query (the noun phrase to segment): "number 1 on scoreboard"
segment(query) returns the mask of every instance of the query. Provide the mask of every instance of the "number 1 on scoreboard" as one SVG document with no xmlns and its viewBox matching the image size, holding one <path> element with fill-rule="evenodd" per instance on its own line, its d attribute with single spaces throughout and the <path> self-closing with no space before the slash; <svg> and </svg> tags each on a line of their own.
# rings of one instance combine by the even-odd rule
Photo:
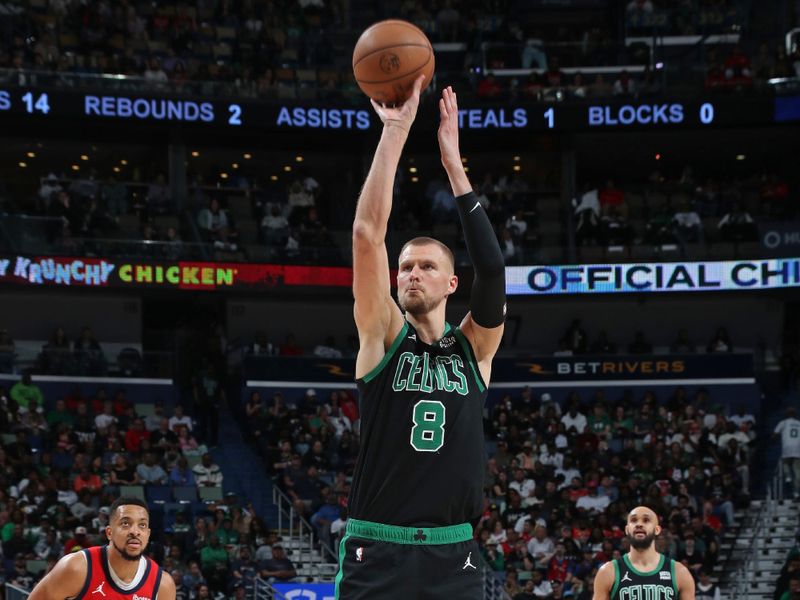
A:
<svg viewBox="0 0 800 600">
<path fill-rule="evenodd" d="M 554 129 L 554 110 L 552 107 L 545 111 L 543 116 L 546 120 L 548 129 Z"/>
</svg>

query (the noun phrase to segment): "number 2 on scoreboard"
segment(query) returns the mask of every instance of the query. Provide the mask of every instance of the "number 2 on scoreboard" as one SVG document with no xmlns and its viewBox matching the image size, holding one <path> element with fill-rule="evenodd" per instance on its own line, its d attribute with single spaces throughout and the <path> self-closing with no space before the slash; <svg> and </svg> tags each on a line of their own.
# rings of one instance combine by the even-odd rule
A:
<svg viewBox="0 0 800 600">
<path fill-rule="evenodd" d="M 241 109 L 240 105 L 236 104 L 230 104 L 228 108 L 229 108 L 230 116 L 227 124 L 234 125 L 241 125 Z"/>
</svg>

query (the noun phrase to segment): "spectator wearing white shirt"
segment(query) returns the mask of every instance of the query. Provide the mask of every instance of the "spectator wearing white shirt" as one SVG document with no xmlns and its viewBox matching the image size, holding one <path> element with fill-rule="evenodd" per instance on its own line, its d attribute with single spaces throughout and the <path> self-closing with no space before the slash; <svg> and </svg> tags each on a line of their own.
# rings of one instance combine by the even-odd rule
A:
<svg viewBox="0 0 800 600">
<path fill-rule="evenodd" d="M 587 487 L 589 494 L 581 497 L 576 501 L 576 508 L 585 510 L 591 515 L 595 515 L 603 512 L 609 505 L 611 501 L 609 497 L 605 494 L 601 495 L 599 493 L 597 482 L 588 482 Z"/>
<path fill-rule="evenodd" d="M 509 484 L 509 488 L 514 489 L 519 492 L 522 499 L 522 506 L 527 507 L 531 505 L 535 493 L 536 485 L 534 480 L 525 477 L 525 471 L 519 467 L 514 474 L 514 480 Z"/>
<path fill-rule="evenodd" d="M 545 579 L 541 571 L 539 570 L 534 570 L 532 574 L 533 592 L 533 596 L 537 598 L 551 598 L 553 594 L 553 589 L 551 583 Z"/>
<path fill-rule="evenodd" d="M 702 221 L 697 211 L 690 208 L 687 204 L 674 214 L 672 218 L 673 228 L 673 232 L 676 237 L 681 243 L 694 242 L 704 243 L 704 231 L 702 225 Z"/>
<path fill-rule="evenodd" d="M 599 200 L 599 193 L 597 187 L 589 184 L 585 184 L 584 191 L 574 211 L 576 222 L 576 237 L 578 244 L 584 244 L 596 243 L 599 232 L 599 228 L 601 208 Z"/>
<path fill-rule="evenodd" d="M 113 403 L 110 401 L 105 401 L 103 407 L 103 412 L 95 417 L 95 425 L 98 430 L 105 430 L 112 424 L 117 424 L 117 419 L 113 413 Z"/>
<path fill-rule="evenodd" d="M 565 457 L 563 461 L 563 467 L 555 469 L 555 475 L 558 476 L 560 475 L 564 477 L 563 481 L 559 486 L 559 490 L 563 489 L 569 486 L 574 478 L 580 478 L 580 471 L 573 466 L 573 460 L 569 457 Z"/>
<path fill-rule="evenodd" d="M 63 190 L 62 186 L 59 184 L 57 176 L 52 171 L 42 183 L 38 193 L 44 209 L 48 209 L 53 198 L 57 193 Z"/>
<path fill-rule="evenodd" d="M 341 408 L 337 405 L 327 407 L 329 415 L 328 422 L 334 427 L 334 436 L 338 441 L 344 432 L 353 432 L 353 427 L 349 418 L 341 412 Z"/>
<path fill-rule="evenodd" d="M 175 407 L 174 415 L 169 420 L 169 427 L 176 435 L 179 431 L 181 426 L 186 426 L 189 431 L 191 432 L 193 428 L 192 418 L 184 414 L 183 408 L 180 404 Z"/>
<path fill-rule="evenodd" d="M 556 469 L 561 469 L 563 466 L 564 457 L 562 453 L 558 451 L 557 447 L 554 440 L 548 440 L 548 443 L 542 445 L 538 460 L 542 465 L 554 467 Z"/>
<path fill-rule="evenodd" d="M 717 444 L 719 448 L 726 448 L 731 439 L 736 439 L 740 447 L 747 449 L 751 440 L 750 436 L 733 422 L 728 421 L 725 432 L 718 437 Z M 747 429 L 749 429 L 749 423 L 743 426 Z"/>
<path fill-rule="evenodd" d="M 742 422 L 750 422 L 752 426 L 756 424 L 756 420 L 755 416 L 747 412 L 747 407 L 741 404 L 738 409 L 737 413 L 729 417 L 728 420 L 734 423 L 738 426 L 740 426 Z"/>
<path fill-rule="evenodd" d="M 585 431 L 587 424 L 587 419 L 585 415 L 579 412 L 577 404 L 573 403 L 570 408 L 569 412 L 563 416 L 562 415 L 561 421 L 565 426 L 568 432 L 573 426 L 579 435 Z"/>
<path fill-rule="evenodd" d="M 542 525 L 537 525 L 535 529 L 534 536 L 528 543 L 528 551 L 535 561 L 538 569 L 546 569 L 550 559 L 555 552 L 555 545 L 552 539 L 548 536 L 546 527 Z"/>
<path fill-rule="evenodd" d="M 192 468 L 196 483 L 198 487 L 222 487 L 223 475 L 219 466 L 212 461 L 210 454 L 206 453 L 202 457 L 201 463 L 197 464 Z"/>
<path fill-rule="evenodd" d="M 550 393 L 545 392 L 540 396 L 541 406 L 540 411 L 542 415 L 547 415 L 547 411 L 551 408 L 554 410 L 556 417 L 560 419 L 562 412 L 560 404 L 553 399 Z"/>
<path fill-rule="evenodd" d="M 784 468 L 785 481 L 792 484 L 795 499 L 800 498 L 800 420 L 797 419 L 797 413 L 795 407 L 789 407 L 786 412 L 786 418 L 778 423 L 774 431 L 773 438 L 780 436 L 782 443 L 782 457 Z"/>
<path fill-rule="evenodd" d="M 342 358 L 342 352 L 336 346 L 335 338 L 332 336 L 328 336 L 323 343 L 316 346 L 313 351 L 313 355 L 322 358 Z"/>
</svg>

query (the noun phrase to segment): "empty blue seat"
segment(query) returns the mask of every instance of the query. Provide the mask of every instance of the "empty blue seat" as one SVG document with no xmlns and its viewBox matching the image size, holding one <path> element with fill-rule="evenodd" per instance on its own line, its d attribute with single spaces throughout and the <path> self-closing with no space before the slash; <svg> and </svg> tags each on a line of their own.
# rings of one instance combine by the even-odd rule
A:
<svg viewBox="0 0 800 600">
<path fill-rule="evenodd" d="M 146 495 L 149 503 L 164 503 L 172 501 L 172 491 L 170 486 L 152 485 L 148 485 L 146 488 Z"/>
</svg>

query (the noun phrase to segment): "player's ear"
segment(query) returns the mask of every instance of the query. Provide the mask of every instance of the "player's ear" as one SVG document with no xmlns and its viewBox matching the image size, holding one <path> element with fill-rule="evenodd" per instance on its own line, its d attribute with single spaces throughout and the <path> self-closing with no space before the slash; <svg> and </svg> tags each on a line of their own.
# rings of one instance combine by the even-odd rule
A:
<svg viewBox="0 0 800 600">
<path fill-rule="evenodd" d="M 448 295 L 453 294 L 456 290 L 458 286 L 458 278 L 456 275 L 452 275 L 449 280 Z"/>
</svg>

